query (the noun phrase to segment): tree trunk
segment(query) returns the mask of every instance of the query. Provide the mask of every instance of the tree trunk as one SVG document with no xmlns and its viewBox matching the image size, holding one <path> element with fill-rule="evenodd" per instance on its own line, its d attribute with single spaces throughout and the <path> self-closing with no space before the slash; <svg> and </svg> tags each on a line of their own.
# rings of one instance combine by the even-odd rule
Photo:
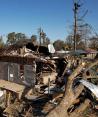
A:
<svg viewBox="0 0 98 117">
<path fill-rule="evenodd" d="M 71 104 L 75 101 L 78 95 L 76 95 L 78 94 L 74 95 L 72 89 L 72 84 L 74 79 L 80 72 L 84 66 L 85 65 L 81 65 L 77 67 L 73 73 L 69 76 L 67 85 L 66 89 L 66 93 L 60 104 L 47 115 L 47 117 L 69 117 L 68 112 L 67 114 L 67 110 Z M 80 93 L 83 89 L 84 88 L 80 86 L 78 89 L 78 93 Z M 79 110 L 75 115 L 73 111 L 73 113 L 75 116 L 76 117 L 76 116 L 79 117 L 77 116 L 81 113 L 80 112 Z M 71 115 L 69 116 L 71 117 Z"/>
</svg>

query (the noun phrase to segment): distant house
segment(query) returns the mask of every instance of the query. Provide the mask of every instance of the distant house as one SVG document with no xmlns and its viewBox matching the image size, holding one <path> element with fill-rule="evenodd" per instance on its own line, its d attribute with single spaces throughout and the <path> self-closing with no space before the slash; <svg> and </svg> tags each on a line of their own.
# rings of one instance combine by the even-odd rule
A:
<svg viewBox="0 0 98 117">
<path fill-rule="evenodd" d="M 87 54 L 88 53 L 84 50 L 77 50 L 73 51 L 70 51 L 70 54 L 74 56 L 86 56 Z"/>
<path fill-rule="evenodd" d="M 87 58 L 89 58 L 94 59 L 95 57 L 98 53 L 98 51 L 95 50 L 90 48 L 88 48 L 85 50 L 87 54 Z"/>
</svg>

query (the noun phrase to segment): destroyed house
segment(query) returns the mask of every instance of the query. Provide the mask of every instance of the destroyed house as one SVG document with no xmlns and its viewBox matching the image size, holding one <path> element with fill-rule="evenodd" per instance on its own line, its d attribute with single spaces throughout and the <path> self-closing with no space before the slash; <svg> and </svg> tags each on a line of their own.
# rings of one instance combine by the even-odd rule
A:
<svg viewBox="0 0 98 117">
<path fill-rule="evenodd" d="M 44 69 L 46 69 L 48 68 L 51 63 L 51 62 L 46 64 L 47 60 L 46 61 L 43 57 L 41 58 L 38 56 L 43 55 L 50 55 L 47 48 L 43 46 L 35 46 L 31 43 L 25 43 L 21 45 L 19 45 L 15 44 L 7 47 L 6 49 L 1 50 L 0 57 L 0 65 L 1 63 L 0 67 L 1 71 L 0 73 L 1 79 L 3 79 L 14 82 L 22 84 L 25 84 L 29 86 L 30 84 L 30 87 L 33 82 L 36 82 L 35 78 L 37 73 L 42 72 L 44 72 L 43 68 Z M 48 73 L 44 73 L 44 76 L 50 75 L 52 70 L 51 70 L 53 66 L 52 66 L 46 70 L 47 72 Z M 48 77 L 47 79 L 46 77 L 47 81 L 44 82 L 48 82 Z M 46 68 L 44 67 L 46 66 Z M 48 72 L 49 70 L 49 74 Z"/>
</svg>

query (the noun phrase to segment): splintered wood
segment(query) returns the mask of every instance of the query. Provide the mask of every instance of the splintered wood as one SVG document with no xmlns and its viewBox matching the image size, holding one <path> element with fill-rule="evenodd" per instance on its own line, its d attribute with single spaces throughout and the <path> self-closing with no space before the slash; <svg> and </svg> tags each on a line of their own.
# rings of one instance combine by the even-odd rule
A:
<svg viewBox="0 0 98 117">
<path fill-rule="evenodd" d="M 46 116 L 49 117 L 68 117 L 69 116 L 67 112 L 67 110 L 69 107 L 73 102 L 76 98 L 72 90 L 72 85 L 74 78 L 78 75 L 85 65 L 86 64 L 81 64 L 81 65 L 77 67 L 73 73 L 69 76 L 67 85 L 66 90 L 66 94 L 60 104 Z"/>
<path fill-rule="evenodd" d="M 20 99 L 25 88 L 25 86 L 21 85 L 11 82 L 3 80 L 0 80 L 0 88 L 3 89 L 8 90 L 12 92 L 16 92 L 14 93 L 18 94 L 19 98 Z"/>
</svg>

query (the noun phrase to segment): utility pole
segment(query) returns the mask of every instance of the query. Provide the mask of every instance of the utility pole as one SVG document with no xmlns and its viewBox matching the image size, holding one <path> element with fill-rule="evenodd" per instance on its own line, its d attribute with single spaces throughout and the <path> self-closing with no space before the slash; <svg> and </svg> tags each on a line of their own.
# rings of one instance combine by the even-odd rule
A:
<svg viewBox="0 0 98 117">
<path fill-rule="evenodd" d="M 43 42 L 44 47 L 46 43 L 46 34 L 42 29 L 41 35 Z"/>
<path fill-rule="evenodd" d="M 42 32 L 41 28 L 38 29 L 39 37 L 39 44 L 41 47 L 41 30 Z"/>
<path fill-rule="evenodd" d="M 73 8 L 74 14 L 74 51 L 76 51 L 77 47 L 77 43 L 76 45 L 77 41 L 76 43 L 77 39 L 77 15 L 78 9 L 80 6 L 77 1 L 78 0 L 74 0 L 74 10 Z"/>
<path fill-rule="evenodd" d="M 40 46 L 43 45 L 45 46 L 46 42 L 46 33 L 41 29 L 43 28 L 39 28 L 38 30 L 39 38 L 39 44 Z"/>
</svg>

